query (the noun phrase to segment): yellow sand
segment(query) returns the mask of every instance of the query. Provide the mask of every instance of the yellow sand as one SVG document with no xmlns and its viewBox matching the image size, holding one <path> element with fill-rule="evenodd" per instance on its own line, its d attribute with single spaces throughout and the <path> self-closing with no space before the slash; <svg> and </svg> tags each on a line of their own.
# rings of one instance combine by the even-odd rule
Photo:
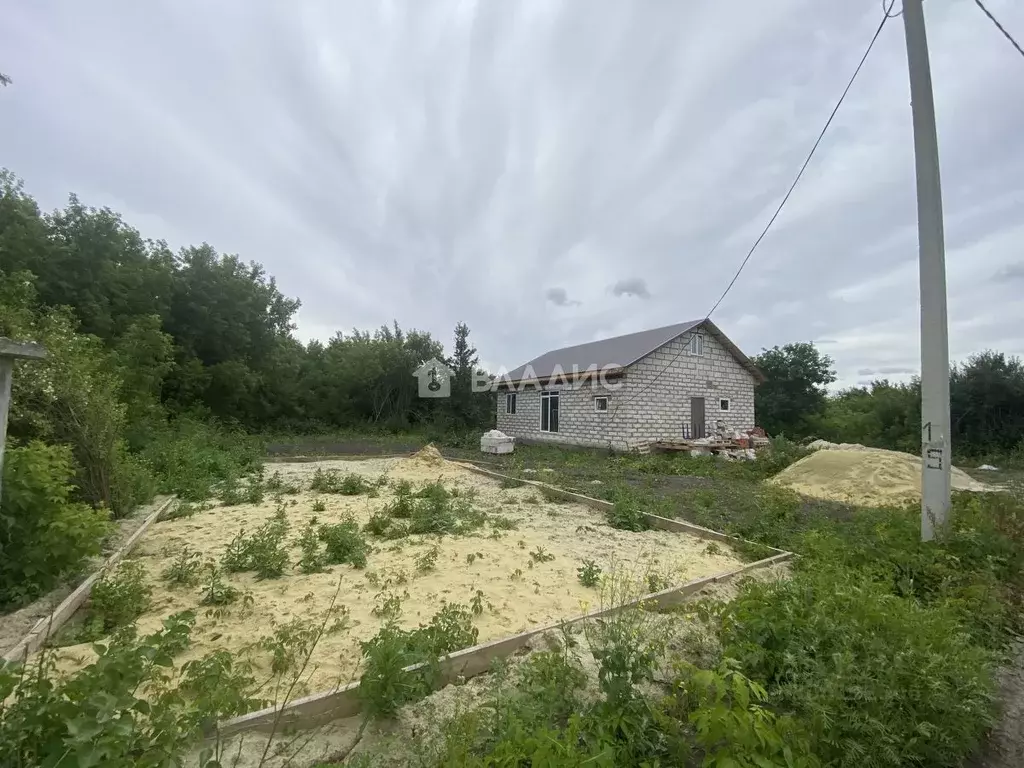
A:
<svg viewBox="0 0 1024 768">
<path fill-rule="evenodd" d="M 920 457 L 900 452 L 871 448 L 856 444 L 846 445 L 825 444 L 821 449 L 789 466 L 770 481 L 811 497 L 845 502 L 863 506 L 880 506 L 920 501 L 922 463 Z M 990 490 L 987 486 L 974 480 L 964 472 L 954 467 L 951 472 L 953 488 L 961 490 L 982 491 Z"/>
<path fill-rule="evenodd" d="M 154 591 L 153 608 L 138 621 L 140 634 L 158 630 L 163 618 L 187 608 L 197 612 L 192 645 L 178 662 L 200 657 L 218 648 L 248 654 L 262 674 L 268 670 L 269 654 L 247 648 L 290 619 L 321 619 L 339 587 L 338 602 L 349 610 L 351 628 L 321 639 L 297 694 L 330 689 L 358 678 L 361 654 L 358 642 L 374 636 L 382 620 L 371 613 L 383 588 L 403 598 L 402 626 L 412 628 L 426 622 L 447 601 L 468 605 L 478 589 L 487 607 L 474 621 L 481 643 L 581 614 L 583 607 L 597 608 L 600 591 L 580 585 L 576 570 L 586 557 L 605 568 L 640 580 L 654 572 L 671 585 L 738 568 L 742 562 L 723 544 L 718 555 L 704 553 L 707 543 L 693 536 L 662 531 L 628 532 L 607 527 L 599 513 L 583 505 L 549 503 L 531 486 L 502 490 L 497 482 L 427 453 L 413 457 L 268 465 L 267 473 L 279 472 L 285 481 L 298 481 L 307 489 L 310 476 L 319 468 L 358 473 L 374 481 L 384 473 L 390 481 L 405 479 L 417 487 L 436 480 L 476 492 L 476 507 L 518 520 L 518 530 L 504 531 L 500 539 L 491 538 L 490 526 L 471 536 L 411 537 L 395 542 L 369 538 L 373 548 L 365 570 L 333 565 L 328 573 L 304 574 L 291 566 L 283 578 L 260 581 L 251 573 L 227 575 L 226 582 L 253 595 L 253 607 L 248 613 L 235 604 L 228 615 L 208 616 L 197 588 L 168 589 L 158 577 L 185 545 L 218 561 L 228 543 L 243 524 L 248 532 L 272 517 L 276 504 L 269 498 L 261 505 L 220 506 L 184 519 L 157 523 L 145 534 L 133 556 L 143 563 Z M 292 565 L 300 555 L 294 546 L 303 526 L 315 514 L 320 522 L 335 522 L 350 512 L 361 524 L 394 497 L 390 487 L 384 486 L 378 498 L 304 493 L 283 497 L 298 504 L 288 507 Z M 61 649 L 61 669 L 73 669 L 93 658 L 89 644 Z M 436 544 L 441 549 L 435 571 L 417 574 L 415 558 Z M 541 547 L 555 556 L 552 561 L 532 564 L 529 552 Z M 327 503 L 325 512 L 311 512 L 315 497 Z"/>
</svg>

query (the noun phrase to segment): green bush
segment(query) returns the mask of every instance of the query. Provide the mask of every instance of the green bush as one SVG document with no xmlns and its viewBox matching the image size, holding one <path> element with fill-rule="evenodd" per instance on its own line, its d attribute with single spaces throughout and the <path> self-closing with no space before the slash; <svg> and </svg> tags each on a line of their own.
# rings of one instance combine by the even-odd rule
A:
<svg viewBox="0 0 1024 768">
<path fill-rule="evenodd" d="M 161 768 L 202 737 L 203 729 L 220 720 L 258 708 L 266 703 L 245 694 L 255 681 L 223 651 L 182 665 L 180 685 L 174 687 L 174 658 L 188 647 L 194 616 L 186 613 L 166 618 L 162 630 L 135 641 L 130 635 L 118 636 L 111 642 L 98 645 L 99 657 L 94 663 L 62 677 L 57 675 L 55 657 L 45 649 L 39 662 L 41 674 L 24 674 L 20 665 L 0 665 L 0 738 L 4 755 L 0 762 L 5 766 L 103 766 L 107 768 Z M 199 763 L 205 765 L 211 757 L 207 749 Z"/>
<path fill-rule="evenodd" d="M 113 572 L 105 574 L 93 587 L 89 598 L 88 623 L 94 624 L 102 635 L 134 623 L 136 619 L 148 610 L 151 604 L 152 588 L 146 581 L 143 566 L 136 560 L 125 560 Z"/>
<path fill-rule="evenodd" d="M 794 713 L 812 732 L 814 750 L 828 765 L 859 766 L 867 761 L 876 766 L 955 766 L 975 747 L 993 718 L 992 653 L 974 645 L 955 613 L 945 606 L 923 607 L 914 599 L 895 596 L 860 570 L 821 567 L 799 573 L 790 581 L 748 584 L 739 597 L 722 609 L 721 638 L 725 654 L 739 661 L 744 674 L 765 686 L 773 709 Z"/>
<path fill-rule="evenodd" d="M 320 540 L 324 542 L 326 562 L 334 564 L 348 563 L 357 568 L 364 568 L 367 562 L 368 546 L 365 539 L 359 530 L 358 523 L 350 517 L 336 524 L 325 524 L 320 526 L 318 533 Z"/>
<path fill-rule="evenodd" d="M 33 442 L 25 446 L 8 448 L 3 469 L 3 498 L 0 507 L 0 610 L 6 610 L 28 602 L 56 586 L 61 580 L 82 570 L 88 558 L 99 554 L 103 540 L 110 530 L 107 513 L 72 500 L 73 489 L 69 482 L 74 475 L 73 462 L 69 448 Z"/>
</svg>

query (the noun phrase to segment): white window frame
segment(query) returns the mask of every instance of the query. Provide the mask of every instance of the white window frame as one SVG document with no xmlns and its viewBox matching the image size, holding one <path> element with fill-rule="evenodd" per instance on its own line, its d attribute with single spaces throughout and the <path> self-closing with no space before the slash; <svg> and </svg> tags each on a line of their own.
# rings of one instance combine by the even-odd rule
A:
<svg viewBox="0 0 1024 768">
<path fill-rule="evenodd" d="M 608 396 L 594 396 L 594 408 L 595 412 L 599 413 L 603 413 L 607 412 L 608 408 L 608 403 L 609 399 Z M 604 404 L 604 408 L 598 407 L 598 402 L 602 400 Z"/>
<path fill-rule="evenodd" d="M 688 345 L 688 354 L 695 356 L 703 356 L 704 350 L 704 335 L 699 333 L 693 333 L 690 337 Z"/>
<path fill-rule="evenodd" d="M 731 412 L 731 398 L 719 398 L 719 410 L 722 412 Z M 723 409 L 723 403 L 725 406 Z"/>
<path fill-rule="evenodd" d="M 512 392 L 506 393 L 505 410 L 506 415 L 515 415 L 517 412 L 517 393 Z"/>
<path fill-rule="evenodd" d="M 540 431 L 544 433 L 557 434 L 559 431 L 557 422 L 555 430 L 551 430 L 550 407 L 550 399 L 555 398 L 558 402 L 557 410 L 558 414 L 558 421 L 560 421 L 561 413 L 561 402 L 559 390 L 543 390 L 541 393 L 541 404 L 538 427 Z M 543 428 L 545 407 L 548 409 L 548 429 Z"/>
</svg>

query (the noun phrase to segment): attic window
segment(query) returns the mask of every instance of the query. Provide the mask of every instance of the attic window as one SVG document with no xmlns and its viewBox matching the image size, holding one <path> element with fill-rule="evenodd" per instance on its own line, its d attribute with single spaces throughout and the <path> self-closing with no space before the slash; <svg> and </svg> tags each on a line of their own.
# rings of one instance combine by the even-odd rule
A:
<svg viewBox="0 0 1024 768">
<path fill-rule="evenodd" d="M 695 333 L 691 335 L 689 343 L 689 354 L 692 355 L 702 356 L 704 351 L 704 338 L 702 334 Z"/>
</svg>

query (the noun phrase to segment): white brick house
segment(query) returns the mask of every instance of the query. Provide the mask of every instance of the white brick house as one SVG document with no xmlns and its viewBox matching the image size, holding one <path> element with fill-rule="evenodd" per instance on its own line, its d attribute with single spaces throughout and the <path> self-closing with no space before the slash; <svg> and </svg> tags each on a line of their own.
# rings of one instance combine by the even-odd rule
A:
<svg viewBox="0 0 1024 768">
<path fill-rule="evenodd" d="M 570 347 L 546 353 L 498 379 L 497 429 L 520 439 L 626 450 L 632 450 L 658 440 L 678 440 L 711 434 L 720 419 L 732 429 L 748 430 L 755 426 L 754 387 L 764 379 L 762 372 L 709 320 L 703 319 Z"/>
</svg>

